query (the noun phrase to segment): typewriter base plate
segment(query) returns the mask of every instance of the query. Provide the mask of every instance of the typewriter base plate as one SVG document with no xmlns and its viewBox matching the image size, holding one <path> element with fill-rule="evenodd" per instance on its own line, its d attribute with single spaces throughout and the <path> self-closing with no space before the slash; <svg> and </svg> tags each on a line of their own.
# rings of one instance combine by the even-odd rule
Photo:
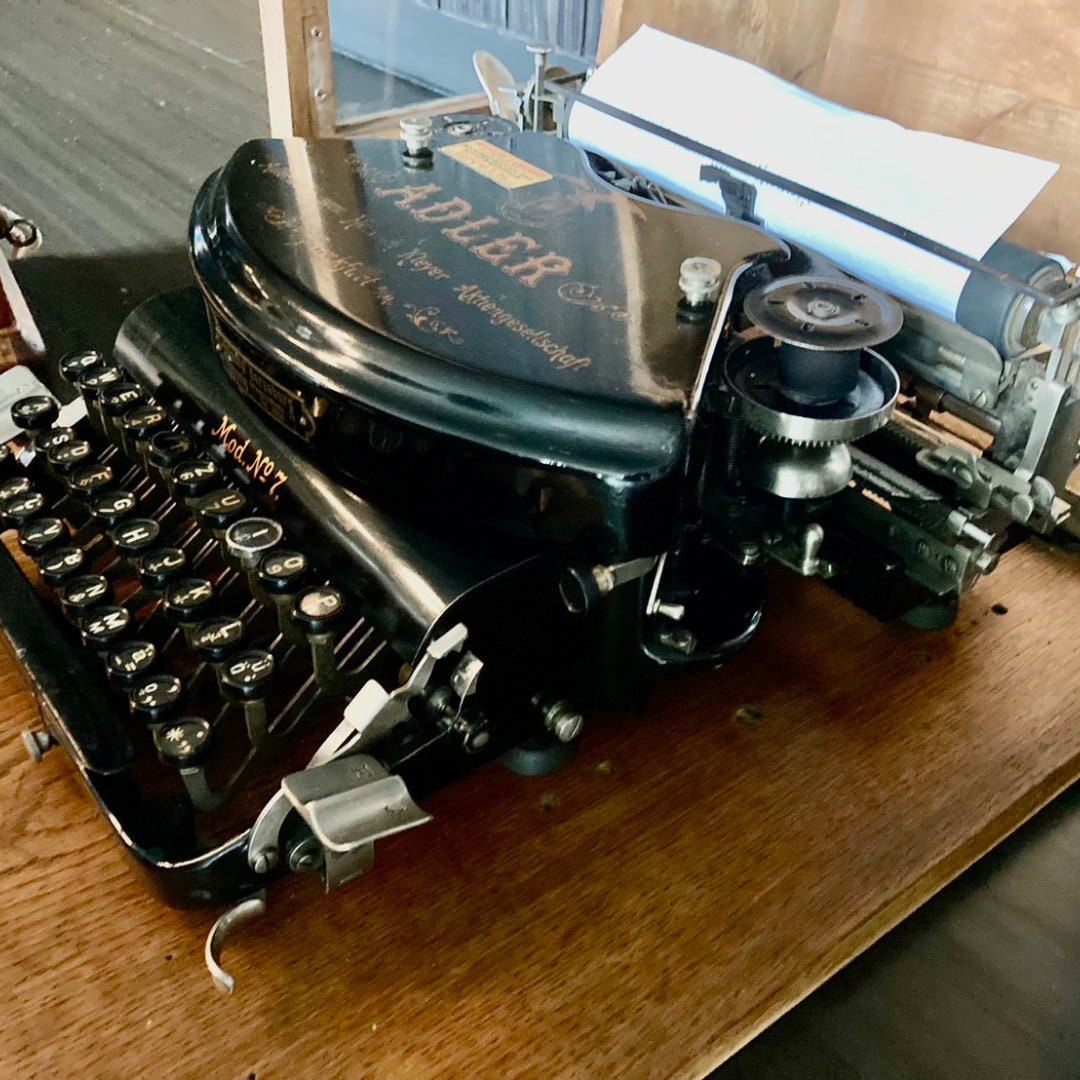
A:
<svg viewBox="0 0 1080 1080">
<path fill-rule="evenodd" d="M 4 748 L 0 808 L 8 827 L 0 889 L 9 958 L 0 985 L 10 1003 L 6 1061 L 17 1074 L 142 1074 L 163 1050 L 192 1074 L 288 1074 L 300 1060 L 330 1075 L 363 1058 L 374 1074 L 486 1075 L 497 1060 L 526 1075 L 703 1075 L 931 896 L 1080 775 L 1080 680 L 1070 619 L 1080 602 L 1075 559 L 1033 543 L 1018 550 L 962 604 L 957 626 L 932 634 L 875 624 L 817 583 L 774 582 L 771 613 L 751 651 L 719 672 L 692 676 L 667 685 L 641 717 L 591 719 L 578 759 L 555 776 L 530 781 L 492 764 L 425 802 L 435 821 L 385 844 L 374 874 L 326 899 L 315 879 L 292 879 L 273 895 L 267 917 L 228 946 L 238 994 L 227 1001 L 208 987 L 198 950 L 214 914 L 169 910 L 149 896 L 60 752 L 32 766 L 18 737 L 36 716 L 7 659 L 0 660 L 0 729 Z"/>
</svg>

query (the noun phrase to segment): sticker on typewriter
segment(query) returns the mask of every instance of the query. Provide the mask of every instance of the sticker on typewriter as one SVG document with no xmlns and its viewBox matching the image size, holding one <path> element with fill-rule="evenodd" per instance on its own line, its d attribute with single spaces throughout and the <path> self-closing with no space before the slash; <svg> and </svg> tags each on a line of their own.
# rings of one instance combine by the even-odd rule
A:
<svg viewBox="0 0 1080 1080">
<path fill-rule="evenodd" d="M 483 138 L 440 148 L 441 152 L 507 189 L 516 189 L 541 183 L 553 179 L 552 175 Z"/>
</svg>

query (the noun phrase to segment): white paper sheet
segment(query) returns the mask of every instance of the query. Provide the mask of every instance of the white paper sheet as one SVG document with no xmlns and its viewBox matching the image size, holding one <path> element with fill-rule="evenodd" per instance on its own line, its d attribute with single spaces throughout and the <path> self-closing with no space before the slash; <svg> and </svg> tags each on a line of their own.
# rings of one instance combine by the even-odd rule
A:
<svg viewBox="0 0 1080 1080">
<path fill-rule="evenodd" d="M 583 92 L 684 136 L 865 210 L 978 259 L 1025 209 L 1058 168 L 1054 163 L 941 135 L 909 130 L 888 120 L 850 110 L 817 97 L 753 65 L 644 26 L 596 70 Z M 951 319 L 969 272 L 887 234 L 768 185 L 754 182 L 758 190 L 755 213 L 770 231 L 813 248 L 868 282 Z M 578 103 L 572 110 L 567 133 L 574 142 L 621 163 L 695 202 L 725 210 L 719 186 L 699 180 L 700 167 L 707 159 Z"/>
</svg>

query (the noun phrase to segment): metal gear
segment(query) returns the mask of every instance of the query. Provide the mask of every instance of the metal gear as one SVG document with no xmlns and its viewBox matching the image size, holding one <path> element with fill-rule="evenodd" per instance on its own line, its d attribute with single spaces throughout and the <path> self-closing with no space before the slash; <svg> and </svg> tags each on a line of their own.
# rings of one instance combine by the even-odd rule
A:
<svg viewBox="0 0 1080 1080">
<path fill-rule="evenodd" d="M 789 276 L 772 281 L 753 290 L 746 298 L 744 310 L 751 322 L 777 340 L 812 351 L 855 350 L 873 347 L 893 337 L 901 328 L 903 316 L 899 305 L 886 296 L 850 279 L 800 276 Z"/>
<path fill-rule="evenodd" d="M 786 396 L 780 373 L 780 353 L 768 339 L 759 339 L 736 348 L 727 358 L 725 369 L 728 385 L 739 400 L 742 416 L 755 431 L 770 438 L 797 445 L 820 446 L 856 440 L 887 424 L 899 392 L 899 378 L 892 366 L 875 353 L 865 349 L 859 354 L 855 388 L 840 400 L 824 405 L 803 404 Z"/>
</svg>

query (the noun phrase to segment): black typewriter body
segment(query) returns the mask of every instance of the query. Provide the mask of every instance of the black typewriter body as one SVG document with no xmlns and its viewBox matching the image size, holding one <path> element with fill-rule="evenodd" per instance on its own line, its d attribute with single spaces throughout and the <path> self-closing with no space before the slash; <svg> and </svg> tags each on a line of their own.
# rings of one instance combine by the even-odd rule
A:
<svg viewBox="0 0 1080 1080">
<path fill-rule="evenodd" d="M 602 182 L 574 146 L 498 122 L 449 116 L 419 152 L 395 140 L 251 141 L 203 186 L 191 216 L 191 255 L 199 288 L 155 298 L 128 317 L 112 360 L 88 352 L 60 362 L 85 399 L 88 416 L 68 430 L 43 403 L 26 413 L 20 453 L 4 463 L 4 524 L 17 530 L 25 558 L 0 557 L 5 633 L 40 699 L 48 739 L 62 743 L 156 892 L 176 906 L 239 902 L 288 870 L 320 870 L 331 888 L 368 869 L 374 840 L 427 819 L 415 802 L 480 762 L 509 753 L 524 772 L 554 767 L 581 730 L 581 709 L 638 709 L 659 672 L 722 662 L 748 643 L 760 621 L 766 559 L 827 580 L 880 616 L 948 617 L 962 586 L 977 577 L 979 550 L 949 547 L 934 533 L 949 511 L 940 482 L 907 483 L 911 440 L 884 429 L 901 385 L 876 347 L 900 326 L 890 301 L 746 222 L 650 203 Z M 884 539 L 900 536 L 926 567 Z"/>
</svg>

